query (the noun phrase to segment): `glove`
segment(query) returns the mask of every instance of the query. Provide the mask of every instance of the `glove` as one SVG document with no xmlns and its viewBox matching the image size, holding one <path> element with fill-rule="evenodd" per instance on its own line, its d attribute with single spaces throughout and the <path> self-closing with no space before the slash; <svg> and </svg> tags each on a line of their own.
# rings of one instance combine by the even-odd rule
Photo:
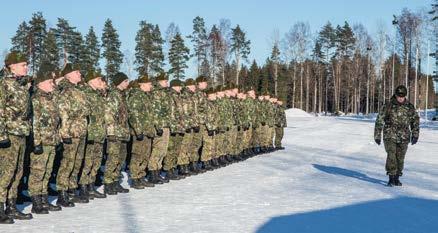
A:
<svg viewBox="0 0 438 233">
<path fill-rule="evenodd" d="M 33 154 L 39 155 L 43 153 L 43 148 L 41 144 L 40 144 L 36 146 L 35 145 L 33 152 L 35 153 Z"/>
<path fill-rule="evenodd" d="M 240 131 L 241 131 L 241 126 L 237 126 L 237 130 Z"/>
<path fill-rule="evenodd" d="M 177 133 L 170 133 L 170 136 L 174 136 L 173 137 L 177 135 Z"/>
<path fill-rule="evenodd" d="M 72 144 L 72 138 L 62 138 L 62 142 L 65 144 Z"/>
<path fill-rule="evenodd" d="M 187 133 L 191 133 L 192 129 L 186 129 L 185 132 Z"/>
<path fill-rule="evenodd" d="M 379 145 L 381 144 L 381 139 L 375 139 L 376 144 Z"/>
<path fill-rule="evenodd" d="M 163 135 L 163 130 L 161 129 L 157 129 L 156 131 L 156 135 L 160 137 Z"/>
<path fill-rule="evenodd" d="M 418 137 L 412 137 L 411 140 L 411 144 L 414 145 L 418 142 Z"/>
<path fill-rule="evenodd" d="M 179 136 L 184 136 L 186 134 L 182 133 L 179 133 Z"/>
<path fill-rule="evenodd" d="M 261 123 L 263 127 L 264 126 L 267 124 L 264 122 Z"/>
<path fill-rule="evenodd" d="M 112 142 L 116 142 L 117 140 L 116 136 L 112 135 L 108 136 L 107 137 L 108 141 Z"/>
<path fill-rule="evenodd" d="M 56 152 L 60 153 L 61 152 L 63 151 L 63 143 L 58 143 L 60 144 L 57 144 L 55 148 Z"/>
<path fill-rule="evenodd" d="M 87 144 L 93 145 L 94 144 L 94 140 L 87 140 Z"/>
<path fill-rule="evenodd" d="M 8 139 L 3 139 L 5 140 L 1 140 L 0 143 L 0 148 L 9 148 L 11 145 L 11 141 Z"/>
<path fill-rule="evenodd" d="M 199 133 L 200 131 L 200 127 L 194 127 L 193 130 L 194 133 Z"/>
<path fill-rule="evenodd" d="M 208 130 L 208 136 L 214 136 L 214 132 L 216 131 L 212 130 Z"/>
<path fill-rule="evenodd" d="M 228 127 L 226 127 L 226 131 L 229 131 L 231 129 Z"/>
<path fill-rule="evenodd" d="M 137 134 L 136 140 L 139 141 L 143 141 L 144 139 L 144 135 L 143 134 L 139 134 L 138 136 Z"/>
</svg>

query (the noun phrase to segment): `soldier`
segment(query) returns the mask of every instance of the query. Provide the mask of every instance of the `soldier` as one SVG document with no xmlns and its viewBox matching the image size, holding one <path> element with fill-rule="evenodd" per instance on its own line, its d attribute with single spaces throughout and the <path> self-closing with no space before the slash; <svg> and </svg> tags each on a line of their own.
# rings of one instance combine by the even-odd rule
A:
<svg viewBox="0 0 438 233">
<path fill-rule="evenodd" d="M 120 179 L 122 167 L 126 159 L 127 153 L 127 143 L 130 138 L 130 132 L 128 120 L 128 107 L 126 101 L 126 95 L 125 90 L 128 88 L 129 80 L 125 73 L 119 72 L 113 77 L 112 84 L 108 92 L 106 112 L 105 113 L 105 120 L 107 128 L 107 149 L 108 157 L 105 165 L 104 180 L 104 193 L 110 195 L 115 195 L 118 193 L 128 193 L 129 189 L 123 188 L 120 184 Z"/>
<path fill-rule="evenodd" d="M 212 160 L 216 151 L 215 146 L 215 136 L 218 129 L 218 111 L 216 101 L 216 92 L 214 88 L 210 88 L 206 93 L 209 97 L 205 103 L 204 116 L 204 126 L 205 130 L 202 135 L 203 139 L 203 143 L 201 155 L 200 159 L 202 163 L 202 168 L 205 170 L 213 170 L 212 164 L 211 160 Z"/>
<path fill-rule="evenodd" d="M 202 165 L 198 171 L 194 170 L 199 166 L 195 166 L 199 160 L 200 162 L 201 160 L 199 152 L 203 144 L 204 138 L 208 136 L 208 133 L 206 129 L 206 121 L 207 103 L 208 101 L 206 91 L 207 86 L 208 86 L 206 77 L 201 75 L 196 80 L 196 91 L 194 92 L 195 100 L 195 106 L 199 127 L 199 129 L 195 128 L 193 133 L 192 146 L 191 144 L 190 154 L 192 155 L 190 160 L 192 165 L 190 167 L 193 172 L 201 172 L 199 173 L 205 172 Z"/>
<path fill-rule="evenodd" d="M 152 141 L 156 134 L 154 126 L 154 118 L 152 101 L 151 99 L 152 83 L 148 76 L 144 75 L 137 79 L 130 89 L 128 95 L 129 118 L 129 122 L 131 129 L 131 133 L 133 138 L 130 165 L 131 187 L 137 189 L 143 189 L 146 187 L 154 187 L 154 184 L 150 183 L 145 180 L 146 174 L 146 169 L 151 155 Z"/>
<path fill-rule="evenodd" d="M 82 165 L 85 147 L 85 139 L 87 131 L 87 119 L 90 113 L 90 108 L 85 93 L 80 89 L 79 84 L 82 80 L 80 69 L 78 66 L 67 63 L 60 75 L 66 77 L 59 84 L 61 87 L 58 100 L 58 108 L 60 113 L 61 121 L 60 133 L 64 148 L 61 162 L 57 178 L 57 184 L 58 196 L 57 205 L 64 207 L 73 207 L 75 203 L 88 203 L 88 199 L 79 196 L 75 191 L 78 186 L 78 175 Z M 72 197 L 71 201 L 68 196 Z"/>
<path fill-rule="evenodd" d="M 51 175 L 56 151 L 56 147 L 61 141 L 59 134 L 60 118 L 57 102 L 57 97 L 54 93 L 55 84 L 54 83 L 52 73 L 53 67 L 43 63 L 38 73 L 35 81 L 37 88 L 32 97 L 33 113 L 33 138 L 34 150 L 31 156 L 29 182 L 29 191 L 32 201 L 32 207 L 31 212 L 37 214 L 47 214 L 51 211 L 60 211 L 62 207 L 53 205 L 48 200 L 48 191 L 49 179 Z"/>
<path fill-rule="evenodd" d="M 282 141 L 284 133 L 284 128 L 288 126 L 287 125 L 285 110 L 282 101 L 277 101 L 276 105 L 275 124 L 275 141 L 274 145 L 276 150 L 282 150 L 286 149 L 282 146 Z"/>
<path fill-rule="evenodd" d="M 386 168 L 387 174 L 389 177 L 388 186 L 403 186 L 399 179 L 399 178 L 403 173 L 405 155 L 407 151 L 409 142 L 413 145 L 415 145 L 419 138 L 419 117 L 413 105 L 406 99 L 407 92 L 407 88 L 402 85 L 396 88 L 395 92 L 390 101 L 385 104 L 380 111 L 376 120 L 374 135 L 375 142 L 379 145 L 381 144 L 382 132 L 383 129 L 383 138 L 385 149 L 387 153 Z"/>
<path fill-rule="evenodd" d="M 169 181 L 164 179 L 160 175 L 160 171 L 162 168 L 162 164 L 163 160 L 167 153 L 168 149 L 170 133 L 171 111 L 172 99 L 170 95 L 170 91 L 168 87 L 168 78 L 166 74 L 162 73 L 155 78 L 158 83 L 157 87 L 152 91 L 151 95 L 153 103 L 154 122 L 154 126 L 156 131 L 156 135 L 153 140 L 152 145 L 152 150 L 150 160 L 148 164 L 149 176 L 149 181 L 154 184 L 162 184 Z"/>
<path fill-rule="evenodd" d="M 248 131 L 247 137 L 248 137 L 246 157 L 250 157 L 255 155 L 257 151 L 256 152 L 257 142 L 257 135 L 255 134 L 256 130 L 259 126 L 259 121 L 260 117 L 258 113 L 257 112 L 257 101 L 255 92 L 253 88 L 250 88 L 247 92 L 248 99 L 247 97 L 249 112 L 248 114 L 251 116 L 250 125 L 250 127 Z"/>
<path fill-rule="evenodd" d="M 97 173 L 101 166 L 104 149 L 103 145 L 106 138 L 106 127 L 104 114 L 106 103 L 106 92 L 107 86 L 102 75 L 98 72 L 93 70 L 89 70 L 84 81 L 87 83 L 82 87 L 91 107 L 93 108 L 88 118 L 87 136 L 87 140 L 84 158 L 84 162 L 79 181 L 80 191 L 80 196 L 85 199 L 106 198 L 105 194 L 98 192 L 95 188 L 95 182 Z"/>
<path fill-rule="evenodd" d="M 17 189 L 23 173 L 23 164 L 26 142 L 26 138 L 30 133 L 30 104 L 29 87 L 26 78 L 28 69 L 27 64 L 27 59 L 21 54 L 15 51 L 8 54 L 5 60 L 5 67 L 3 70 L 3 75 L 0 80 L 0 152 L 2 157 L 0 161 L 0 223 L 5 224 L 13 224 L 15 219 L 27 220 L 32 218 L 32 214 L 23 214 L 16 208 Z M 3 209 L 6 201 L 6 209 Z"/>
</svg>

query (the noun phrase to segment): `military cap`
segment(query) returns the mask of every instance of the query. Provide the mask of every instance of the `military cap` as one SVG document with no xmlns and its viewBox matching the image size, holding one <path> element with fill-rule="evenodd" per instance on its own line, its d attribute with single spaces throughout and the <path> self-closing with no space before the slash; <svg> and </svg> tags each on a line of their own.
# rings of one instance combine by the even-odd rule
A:
<svg viewBox="0 0 438 233">
<path fill-rule="evenodd" d="M 103 78 L 103 77 L 100 73 L 100 72 L 93 70 L 89 70 L 86 75 L 84 79 L 85 82 L 88 82 L 94 79 L 99 77 Z"/>
<path fill-rule="evenodd" d="M 61 72 L 61 76 L 65 76 L 65 75 L 74 71 L 79 71 L 80 69 L 79 65 L 75 64 L 67 63 L 64 67 Z"/>
<path fill-rule="evenodd" d="M 129 90 L 131 88 L 134 88 L 139 87 L 138 78 L 137 80 L 131 81 L 128 86 Z"/>
<path fill-rule="evenodd" d="M 182 86 L 182 81 L 178 79 L 175 79 L 170 82 L 170 87 Z"/>
<path fill-rule="evenodd" d="M 53 80 L 52 72 L 54 72 L 56 68 L 52 65 L 47 63 L 43 63 L 38 71 L 36 75 L 35 83 L 38 84 L 47 80 L 51 79 Z"/>
<path fill-rule="evenodd" d="M 162 72 L 156 76 L 156 80 L 158 81 L 163 80 L 168 80 L 168 75 L 167 77 L 166 73 Z"/>
<path fill-rule="evenodd" d="M 209 88 L 206 90 L 206 94 L 215 94 L 216 92 L 215 88 Z"/>
<path fill-rule="evenodd" d="M 27 62 L 27 58 L 21 53 L 17 51 L 11 51 L 6 57 L 4 62 L 6 67 L 13 64 L 19 64 L 17 63 Z"/>
<path fill-rule="evenodd" d="M 207 82 L 207 77 L 203 75 L 201 75 L 197 77 L 196 80 L 197 83 L 206 82 Z"/>
<path fill-rule="evenodd" d="M 126 74 L 122 72 L 119 72 L 115 74 L 113 78 L 112 83 L 114 86 L 118 86 L 120 84 L 124 81 L 129 79 L 127 75 Z"/>
<path fill-rule="evenodd" d="M 150 83 L 151 81 L 148 76 L 149 75 L 143 75 L 139 77 L 136 81 L 138 83 Z"/>
<path fill-rule="evenodd" d="M 186 86 L 195 85 L 196 85 L 196 84 L 195 80 L 194 80 L 190 78 L 186 80 L 185 83 Z"/>
<path fill-rule="evenodd" d="M 399 97 L 406 97 L 407 95 L 407 88 L 403 85 L 401 85 L 397 87 L 395 91 L 395 95 Z"/>
</svg>

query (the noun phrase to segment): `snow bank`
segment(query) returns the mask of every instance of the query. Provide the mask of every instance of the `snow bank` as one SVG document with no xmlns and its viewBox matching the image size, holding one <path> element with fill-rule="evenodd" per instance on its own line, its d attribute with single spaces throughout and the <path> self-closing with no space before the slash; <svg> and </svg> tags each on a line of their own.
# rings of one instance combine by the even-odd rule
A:
<svg viewBox="0 0 438 233">
<path fill-rule="evenodd" d="M 313 117 L 312 115 L 300 109 L 294 108 L 290 108 L 292 109 L 287 109 L 286 112 L 286 116 L 289 118 L 298 117 L 302 118 L 305 117 L 303 118 Z"/>
</svg>

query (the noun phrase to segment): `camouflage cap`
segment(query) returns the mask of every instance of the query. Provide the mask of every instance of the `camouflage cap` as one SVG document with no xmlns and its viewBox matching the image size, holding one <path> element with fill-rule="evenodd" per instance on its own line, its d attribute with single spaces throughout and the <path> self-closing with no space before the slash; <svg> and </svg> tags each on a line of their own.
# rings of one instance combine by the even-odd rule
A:
<svg viewBox="0 0 438 233">
<path fill-rule="evenodd" d="M 69 73 L 76 71 L 80 71 L 80 66 L 76 64 L 68 63 L 64 66 L 64 67 L 61 72 L 61 76 L 64 76 Z"/>
<path fill-rule="evenodd" d="M 406 97 L 407 95 L 407 88 L 403 85 L 398 86 L 395 90 L 395 95 L 399 97 Z"/>
<path fill-rule="evenodd" d="M 144 75 L 140 76 L 137 80 L 134 80 L 138 83 L 150 83 L 151 81 L 148 76 L 149 75 Z"/>
<path fill-rule="evenodd" d="M 196 80 L 197 83 L 206 82 L 207 82 L 207 77 L 203 75 L 201 75 L 197 77 Z"/>
<path fill-rule="evenodd" d="M 27 59 L 24 54 L 21 53 L 17 51 L 11 51 L 6 57 L 4 63 L 5 61 L 5 66 L 8 67 L 9 65 L 16 64 L 24 62 L 27 62 Z"/>
<path fill-rule="evenodd" d="M 209 88 L 206 90 L 206 94 L 215 94 L 216 92 L 215 88 Z"/>
<path fill-rule="evenodd" d="M 157 81 L 164 80 L 168 80 L 168 75 L 167 77 L 166 73 L 162 72 L 155 77 L 155 78 Z"/>
<path fill-rule="evenodd" d="M 186 86 L 195 85 L 196 85 L 196 83 L 194 79 L 190 78 L 186 80 L 185 83 Z"/>
<path fill-rule="evenodd" d="M 99 77 L 103 78 L 103 76 L 100 72 L 93 70 L 89 70 L 85 76 L 84 81 L 84 82 L 88 82 L 94 79 Z"/>
<path fill-rule="evenodd" d="M 53 79 L 52 71 L 53 73 L 56 69 L 57 68 L 52 65 L 47 63 L 43 63 L 38 71 L 36 75 L 35 83 L 38 84 L 47 80 Z"/>
<path fill-rule="evenodd" d="M 137 80 L 131 81 L 128 86 L 128 89 L 135 88 L 139 87 L 138 78 Z"/>
<path fill-rule="evenodd" d="M 178 79 L 175 79 L 170 82 L 170 87 L 173 87 L 182 86 L 182 81 Z"/>
<path fill-rule="evenodd" d="M 119 72 L 115 74 L 112 80 L 112 84 L 115 86 L 117 86 L 123 82 L 124 81 L 129 79 L 127 75 L 126 74 L 122 72 Z"/>
</svg>

